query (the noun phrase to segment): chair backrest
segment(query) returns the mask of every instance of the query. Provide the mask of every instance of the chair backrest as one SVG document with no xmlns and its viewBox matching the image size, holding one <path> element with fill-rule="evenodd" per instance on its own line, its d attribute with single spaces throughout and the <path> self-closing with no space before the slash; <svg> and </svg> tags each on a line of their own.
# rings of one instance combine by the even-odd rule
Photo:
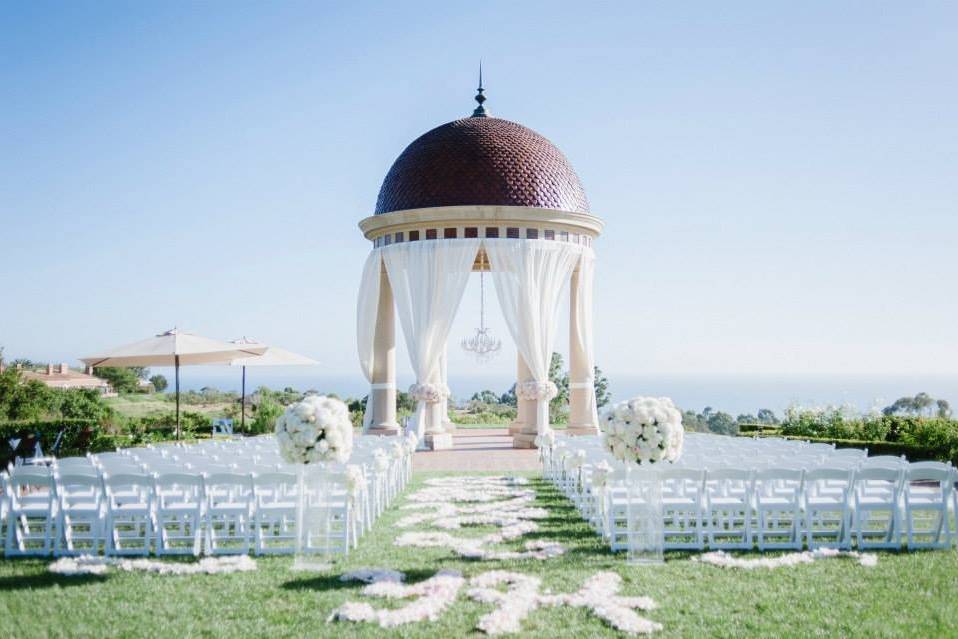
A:
<svg viewBox="0 0 958 639">
<path fill-rule="evenodd" d="M 120 473 L 116 474 L 104 473 L 103 478 L 103 484 L 107 495 L 113 504 L 118 504 L 117 497 L 122 493 L 124 501 L 152 501 L 154 494 L 154 476 L 141 473 Z"/>
<path fill-rule="evenodd" d="M 801 491 L 805 473 L 804 469 L 798 468 L 791 468 L 780 467 L 776 468 L 766 468 L 755 470 L 753 474 L 753 486 L 758 496 L 773 496 L 783 497 L 790 493 L 794 497 L 798 497 Z"/>
<path fill-rule="evenodd" d="M 952 478 L 952 470 L 946 466 L 940 468 L 934 467 L 925 467 L 921 466 L 917 467 L 913 463 L 906 471 L 906 478 L 908 482 L 938 482 L 941 484 L 948 484 Z"/>
<path fill-rule="evenodd" d="M 86 503 L 92 501 L 99 505 L 103 494 L 103 485 L 100 477 L 87 474 L 65 474 L 57 477 L 57 493 L 62 506 L 67 507 L 79 501 Z"/>
<path fill-rule="evenodd" d="M 35 467 L 30 467 L 26 470 L 22 467 L 16 467 L 6 480 L 11 506 L 18 507 L 24 499 L 34 503 L 45 500 L 52 507 L 56 495 L 56 489 L 53 477 L 48 470 L 33 472 Z"/>
<path fill-rule="evenodd" d="M 218 434 L 233 435 L 233 420 L 225 418 L 214 419 L 212 423 L 212 431 L 214 435 Z"/>
<path fill-rule="evenodd" d="M 949 462 L 929 461 L 921 461 L 919 462 L 911 462 L 908 466 L 909 471 L 916 469 L 937 469 L 949 472 L 955 469 Z"/>
<path fill-rule="evenodd" d="M 851 467 L 844 467 L 838 465 L 813 468 L 806 471 L 805 476 L 805 487 L 806 495 L 810 498 L 815 498 L 827 493 L 834 494 L 835 489 L 841 491 L 842 497 L 847 497 L 848 492 L 851 488 L 855 470 Z"/>
<path fill-rule="evenodd" d="M 52 475 L 47 468 L 27 467 L 16 467 L 10 475 L 8 481 L 9 485 L 13 488 L 24 487 L 45 487 L 49 488 L 55 486 Z"/>
<path fill-rule="evenodd" d="M 251 474 L 228 473 L 215 473 L 206 476 L 205 481 L 207 500 L 211 503 L 219 501 L 244 501 L 251 498 L 253 494 L 253 480 Z"/>
<path fill-rule="evenodd" d="M 291 500 L 297 489 L 297 476 L 291 473 L 273 472 L 253 476 L 253 486 L 255 498 L 259 504 Z"/>
<path fill-rule="evenodd" d="M 705 488 L 706 494 L 713 497 L 718 496 L 729 496 L 734 493 L 746 497 L 750 496 L 752 485 L 752 471 L 747 469 L 729 467 L 727 468 L 710 468 L 706 470 L 705 479 Z"/>
<path fill-rule="evenodd" d="M 880 489 L 880 493 L 886 494 L 888 502 L 896 502 L 900 494 L 900 490 L 904 473 L 903 469 L 884 466 L 863 466 L 855 472 L 854 485 L 856 494 L 861 497 L 867 494 L 875 495 L 875 489 Z"/>
<path fill-rule="evenodd" d="M 887 455 L 880 455 L 878 456 L 871 456 L 866 458 L 863 462 L 863 466 L 886 466 L 899 467 L 907 463 L 904 457 L 900 457 Z"/>
<path fill-rule="evenodd" d="M 865 458 L 867 455 L 867 449 L 851 448 L 838 448 L 830 453 L 830 457 L 844 457 Z"/>
</svg>

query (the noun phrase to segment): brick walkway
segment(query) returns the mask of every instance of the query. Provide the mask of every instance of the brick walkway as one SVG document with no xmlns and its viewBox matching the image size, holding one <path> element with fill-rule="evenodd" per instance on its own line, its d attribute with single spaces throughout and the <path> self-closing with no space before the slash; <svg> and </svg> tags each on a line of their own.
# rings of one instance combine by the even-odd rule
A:
<svg viewBox="0 0 958 639">
<path fill-rule="evenodd" d="M 458 429 L 453 432 L 454 448 L 450 450 L 419 452 L 414 455 L 413 464 L 414 471 L 461 471 L 465 472 L 488 471 L 525 471 L 541 469 L 537 451 L 532 449 L 514 449 L 506 428 L 499 429 Z"/>
</svg>

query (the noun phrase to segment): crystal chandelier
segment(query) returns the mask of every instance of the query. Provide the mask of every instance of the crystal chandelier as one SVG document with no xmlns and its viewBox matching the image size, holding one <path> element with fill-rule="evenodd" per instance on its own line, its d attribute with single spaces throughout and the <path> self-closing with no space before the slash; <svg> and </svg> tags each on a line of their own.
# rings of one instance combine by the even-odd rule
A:
<svg viewBox="0 0 958 639">
<path fill-rule="evenodd" d="M 485 327 L 484 318 L 484 271 L 480 270 L 480 326 L 476 330 L 476 334 L 470 338 L 465 338 L 461 341 L 461 345 L 464 350 L 473 353 L 479 362 L 484 362 L 489 360 L 495 356 L 501 348 L 502 345 L 500 340 L 494 338 L 490 333 L 490 329 Z"/>
</svg>

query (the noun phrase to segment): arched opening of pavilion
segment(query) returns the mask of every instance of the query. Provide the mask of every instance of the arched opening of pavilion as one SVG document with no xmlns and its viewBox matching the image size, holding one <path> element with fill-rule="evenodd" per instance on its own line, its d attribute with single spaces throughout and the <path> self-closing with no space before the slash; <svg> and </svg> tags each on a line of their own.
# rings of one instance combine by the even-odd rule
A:
<svg viewBox="0 0 958 639">
<path fill-rule="evenodd" d="M 373 246 L 365 265 L 357 307 L 357 338 L 361 366 L 370 386 L 363 428 L 371 434 L 397 434 L 396 411 L 395 322 L 398 314 L 416 383 L 409 389 L 418 406 L 412 422 L 428 449 L 451 447 L 451 437 L 446 430 L 448 396 L 446 351 L 450 328 L 472 271 L 490 272 L 506 324 L 518 351 L 516 377 L 517 417 L 510 427 L 514 448 L 534 448 L 537 435 L 550 428 L 548 406 L 556 391 L 548 376 L 563 286 L 569 283 L 569 434 L 596 434 L 598 429 L 594 383 L 593 324 L 594 243 L 604 224 L 591 213 L 582 185 L 565 156 L 549 140 L 522 125 L 489 115 L 480 81 L 477 107 L 471 116 L 441 125 L 413 141 L 394 162 L 382 185 L 374 214 L 358 224 Z"/>
</svg>

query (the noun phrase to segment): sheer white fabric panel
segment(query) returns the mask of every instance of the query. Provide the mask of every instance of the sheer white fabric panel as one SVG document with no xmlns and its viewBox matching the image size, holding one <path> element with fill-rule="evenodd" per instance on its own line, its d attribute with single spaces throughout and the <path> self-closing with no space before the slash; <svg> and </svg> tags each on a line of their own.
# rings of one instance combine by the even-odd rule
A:
<svg viewBox="0 0 958 639">
<path fill-rule="evenodd" d="M 583 247 L 568 243 L 544 240 L 485 239 L 483 245 L 488 256 L 498 298 L 508 328 L 535 381 L 546 382 L 557 328 L 557 313 L 562 289 L 580 257 Z M 548 423 L 548 400 L 537 400 L 537 409 L 540 426 Z"/>
<path fill-rule="evenodd" d="M 374 346 L 380 293 L 381 271 L 382 258 L 380 249 L 373 249 L 367 258 L 364 268 L 357 303 L 357 340 L 358 352 L 361 368 L 366 379 L 372 384 L 375 355 Z M 363 432 L 368 431 L 373 418 L 373 394 L 371 389 L 367 399 L 367 405 L 364 413 Z"/>
<path fill-rule="evenodd" d="M 419 384 L 436 383 L 440 377 L 440 361 L 454 317 L 463 296 L 480 244 L 480 239 L 459 239 L 453 240 L 408 242 L 384 247 L 382 253 L 392 288 L 412 368 Z M 420 400 L 417 407 L 417 431 L 423 436 L 423 418 L 426 407 L 424 401 Z"/>
<path fill-rule="evenodd" d="M 575 382 L 584 382 L 591 381 L 588 394 L 593 424 L 598 425 L 598 417 L 594 383 L 594 370 L 595 365 L 593 329 L 593 293 L 595 270 L 595 252 L 587 247 L 582 249 L 581 258 L 579 262 L 578 288 L 575 308 L 577 333 L 576 338 L 586 356 L 588 369 L 589 380 L 571 380 Z"/>
</svg>

